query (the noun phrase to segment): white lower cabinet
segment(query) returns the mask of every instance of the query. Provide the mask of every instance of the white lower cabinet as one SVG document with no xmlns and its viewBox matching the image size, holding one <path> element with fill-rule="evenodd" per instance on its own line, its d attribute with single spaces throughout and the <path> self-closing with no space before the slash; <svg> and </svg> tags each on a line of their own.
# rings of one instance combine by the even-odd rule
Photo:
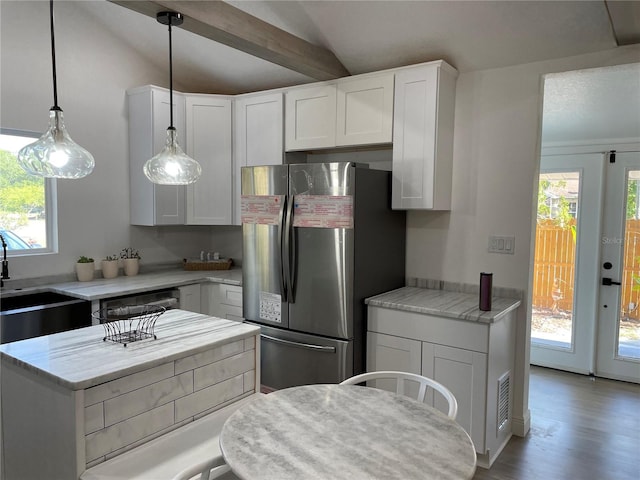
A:
<svg viewBox="0 0 640 480">
<path fill-rule="evenodd" d="M 487 381 L 487 354 L 425 342 L 422 342 L 422 375 L 429 377 L 445 385 L 454 395 L 458 403 L 458 411 L 456 420 L 469 434 L 473 440 L 476 450 L 483 454 L 485 450 L 485 418 L 486 404 L 485 389 Z M 442 411 L 447 411 L 448 407 L 445 400 L 440 396 L 435 396 L 434 405 Z"/>
<path fill-rule="evenodd" d="M 198 313 L 201 313 L 201 284 L 193 284 L 178 287 L 179 295 L 180 309 Z"/>
<path fill-rule="evenodd" d="M 368 310 L 367 371 L 394 370 L 416 373 L 435 379 L 452 391 L 458 403 L 457 422 L 469 433 L 478 454 L 478 465 L 488 469 L 511 436 L 511 409 L 513 402 L 510 379 L 513 372 L 515 332 L 515 314 L 511 312 L 495 323 L 481 323 L 371 306 Z M 446 401 L 437 395 L 433 395 L 430 403 L 443 412 L 447 411 Z M 376 387 L 392 390 L 392 386 L 377 383 Z"/>
<path fill-rule="evenodd" d="M 421 342 L 417 340 L 382 334 L 369 331 L 367 335 L 367 351 L 371 353 L 367 361 L 367 371 L 378 371 L 383 370 L 402 371 L 412 373 L 421 374 Z"/>
<path fill-rule="evenodd" d="M 203 292 L 202 302 L 203 306 L 203 313 L 212 316 L 241 322 L 245 319 L 243 318 L 242 297 L 242 286 L 223 284 L 206 284 L 202 286 Z"/>
</svg>

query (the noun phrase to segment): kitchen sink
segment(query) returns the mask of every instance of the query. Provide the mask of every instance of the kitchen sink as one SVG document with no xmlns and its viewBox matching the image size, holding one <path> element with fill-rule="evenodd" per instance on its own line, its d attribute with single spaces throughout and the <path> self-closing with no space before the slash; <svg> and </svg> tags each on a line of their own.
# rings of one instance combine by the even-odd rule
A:
<svg viewBox="0 0 640 480">
<path fill-rule="evenodd" d="M 64 331 L 91 325 L 91 302 L 52 292 L 37 293 L 7 297 L 3 297 L 0 303 L 0 343 L 7 343 L 20 340 Z"/>
</svg>

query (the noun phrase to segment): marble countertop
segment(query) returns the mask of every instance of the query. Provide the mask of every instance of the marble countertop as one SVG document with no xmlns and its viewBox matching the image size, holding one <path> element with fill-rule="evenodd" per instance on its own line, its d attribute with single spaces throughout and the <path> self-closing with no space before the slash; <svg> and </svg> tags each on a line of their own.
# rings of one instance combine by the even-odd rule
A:
<svg viewBox="0 0 640 480">
<path fill-rule="evenodd" d="M 70 282 L 49 284 L 17 290 L 7 290 L 2 292 L 2 296 L 11 296 L 42 292 L 53 292 L 67 295 L 77 298 L 90 301 L 140 293 L 198 283 L 210 282 L 237 285 L 242 285 L 242 269 L 236 268 L 227 270 L 189 271 L 178 269 L 164 270 L 151 273 L 144 273 L 133 276 L 121 276 L 111 279 L 98 279 L 86 282 Z"/>
<path fill-rule="evenodd" d="M 83 389 L 189 355 L 198 353 L 215 346 L 250 337 L 259 333 L 259 327 L 237 322 L 176 309 L 167 311 L 157 319 L 155 327 L 156 340 L 149 339 L 129 344 L 125 347 L 121 344 L 103 340 L 106 332 L 102 325 L 97 325 L 0 345 L 0 357 L 3 362 L 10 362 L 62 386 L 74 390 Z"/>
<path fill-rule="evenodd" d="M 280 390 L 257 398 L 243 406 L 226 421 L 220 435 L 220 446 L 226 461 L 236 475 L 244 480 L 353 479 L 426 479 L 455 480 L 472 478 L 475 471 L 476 455 L 470 438 L 461 426 L 436 409 L 407 397 L 375 388 L 341 385 L 309 385 Z"/>
<path fill-rule="evenodd" d="M 456 319 L 485 323 L 491 323 L 501 320 L 509 312 L 517 308 L 521 303 L 519 299 L 495 297 L 492 298 L 492 311 L 479 311 L 479 299 L 477 294 L 472 294 L 416 287 L 403 287 L 398 289 L 365 299 L 365 303 L 372 306 L 434 315 Z"/>
</svg>

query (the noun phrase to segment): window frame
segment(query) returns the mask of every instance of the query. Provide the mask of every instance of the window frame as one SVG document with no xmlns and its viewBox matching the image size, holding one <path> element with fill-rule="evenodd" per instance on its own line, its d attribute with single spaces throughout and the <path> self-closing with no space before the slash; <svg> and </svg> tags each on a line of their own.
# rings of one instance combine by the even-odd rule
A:
<svg viewBox="0 0 640 480">
<path fill-rule="evenodd" d="M 45 254 L 58 253 L 58 229 L 57 194 L 57 184 L 56 179 L 50 178 L 44 178 L 45 212 L 46 238 L 46 247 L 12 250 L 7 250 L 7 257 L 29 256 Z M 6 135 L 31 138 L 35 141 L 43 134 L 33 131 L 5 128 L 0 127 L 0 135 Z"/>
</svg>

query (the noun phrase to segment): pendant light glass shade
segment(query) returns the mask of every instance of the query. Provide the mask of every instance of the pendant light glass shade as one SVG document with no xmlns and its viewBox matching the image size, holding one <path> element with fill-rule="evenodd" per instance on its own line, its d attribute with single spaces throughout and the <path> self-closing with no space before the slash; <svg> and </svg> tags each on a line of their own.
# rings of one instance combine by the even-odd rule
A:
<svg viewBox="0 0 640 480">
<path fill-rule="evenodd" d="M 57 93 L 57 81 L 55 55 L 54 19 L 53 10 L 53 0 L 50 0 L 50 21 L 51 49 L 53 73 L 53 84 L 54 106 L 50 108 L 49 119 L 49 128 L 37 141 L 22 148 L 18 154 L 18 162 L 24 170 L 33 175 L 52 178 L 78 179 L 87 176 L 93 171 L 95 164 L 93 156 L 85 149 L 74 142 L 66 130 L 63 119 L 63 110 L 58 106 Z"/>
<path fill-rule="evenodd" d="M 201 167 L 198 162 L 186 155 L 177 142 L 177 133 L 175 128 L 169 127 L 167 131 L 166 143 L 162 151 L 153 157 L 144 164 L 144 172 L 148 179 L 154 183 L 158 184 L 173 185 L 184 185 L 193 183 L 201 176 Z"/>
<path fill-rule="evenodd" d="M 95 164 L 93 156 L 85 149 L 74 142 L 69 135 L 65 127 L 63 119 L 63 113 L 61 109 L 51 108 L 50 113 L 49 129 L 36 141 L 22 148 L 18 154 L 18 162 L 24 170 L 33 175 L 52 178 L 58 178 L 77 179 L 85 177 L 93 171 Z"/>
<path fill-rule="evenodd" d="M 177 141 L 177 133 L 173 123 L 172 43 L 172 25 L 181 25 L 183 21 L 183 15 L 177 12 L 166 11 L 157 13 L 157 22 L 168 26 L 169 36 L 169 67 L 170 99 L 169 103 L 170 115 L 170 125 L 167 130 L 167 136 L 165 145 L 162 151 L 147 161 L 143 168 L 144 174 L 152 183 L 164 185 L 186 185 L 196 182 L 201 174 L 201 167 L 198 162 L 184 153 Z"/>
</svg>

